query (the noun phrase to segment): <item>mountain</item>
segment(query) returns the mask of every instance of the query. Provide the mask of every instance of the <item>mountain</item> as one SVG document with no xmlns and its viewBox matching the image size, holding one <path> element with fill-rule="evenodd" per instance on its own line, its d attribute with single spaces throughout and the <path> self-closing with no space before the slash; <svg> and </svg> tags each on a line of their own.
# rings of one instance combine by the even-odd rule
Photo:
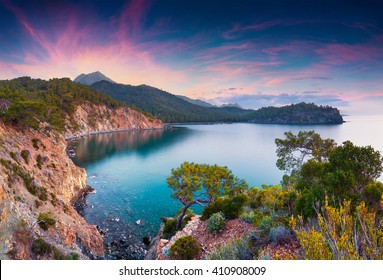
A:
<svg viewBox="0 0 383 280">
<path fill-rule="evenodd" d="M 116 130 L 163 128 L 162 122 L 147 116 L 113 99 L 86 86 L 73 82 L 69 79 L 54 79 L 47 81 L 24 77 L 11 80 L 0 81 L 0 236 L 2 242 L 0 249 L 0 259 L 84 259 L 102 257 L 104 253 L 104 240 L 95 225 L 89 225 L 73 206 L 74 201 L 89 190 L 86 180 L 86 173 L 84 169 L 76 166 L 68 156 L 66 138 L 77 137 L 92 133 Z"/>
<path fill-rule="evenodd" d="M 233 107 L 218 108 L 214 107 L 207 108 L 190 103 L 181 98 L 157 88 L 146 85 L 135 86 L 111 83 L 106 81 L 101 81 L 91 85 L 92 88 L 105 94 L 128 105 L 149 113 L 165 122 L 173 123 L 180 122 L 180 123 L 187 122 L 237 122 L 246 119 L 246 115 L 253 111 L 250 110 L 245 110 Z"/>
<path fill-rule="evenodd" d="M 175 95 L 178 97 L 192 104 L 197 105 L 203 107 L 208 107 L 206 108 L 214 107 L 215 107 L 215 106 L 211 104 L 200 99 L 192 99 L 188 97 L 180 95 Z"/>
<path fill-rule="evenodd" d="M 82 74 L 75 78 L 74 81 L 75 82 L 85 85 L 90 85 L 97 82 L 102 81 L 107 81 L 112 83 L 116 83 L 114 81 L 107 77 L 105 75 L 98 71 L 95 72 L 87 74 Z"/>
<path fill-rule="evenodd" d="M 318 106 L 314 104 L 310 104 L 302 103 L 280 107 L 268 107 L 255 110 L 249 110 L 243 109 L 236 104 L 229 104 L 222 107 L 209 107 L 196 105 L 194 101 L 187 98 L 174 95 L 156 88 L 145 85 L 135 86 L 112 83 L 105 81 L 101 81 L 91 85 L 92 88 L 108 95 L 128 105 L 149 113 L 165 122 L 172 123 L 195 122 L 242 122 L 265 123 L 288 124 L 302 124 L 306 123 L 317 124 L 341 124 L 343 121 L 338 109 L 326 106 Z"/>
</svg>

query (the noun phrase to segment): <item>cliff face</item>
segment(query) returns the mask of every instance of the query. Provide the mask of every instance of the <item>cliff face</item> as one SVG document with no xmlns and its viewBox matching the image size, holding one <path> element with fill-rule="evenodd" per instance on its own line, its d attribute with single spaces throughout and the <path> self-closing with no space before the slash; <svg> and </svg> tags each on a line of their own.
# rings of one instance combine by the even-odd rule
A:
<svg viewBox="0 0 383 280">
<path fill-rule="evenodd" d="M 87 133 L 113 130 L 162 128 L 162 123 L 156 120 L 152 120 L 134 110 L 128 109 L 108 109 L 104 106 L 85 104 L 76 108 L 75 117 L 77 124 L 67 123 L 67 132 L 61 134 L 47 130 L 43 133 L 28 129 L 21 131 L 11 126 L 7 126 L 0 122 L 0 259 L 73 258 L 81 258 L 85 259 L 89 256 L 102 256 L 104 252 L 103 239 L 94 225 L 89 225 L 72 207 L 72 203 L 75 198 L 87 189 L 85 170 L 74 165 L 66 152 L 66 137 L 83 135 Z M 44 131 L 43 124 L 38 131 Z"/>
<path fill-rule="evenodd" d="M 108 108 L 104 105 L 95 105 L 90 103 L 86 103 L 76 108 L 73 119 L 76 120 L 76 124 L 72 124 L 67 121 L 67 132 L 63 134 L 65 138 L 69 138 L 76 137 L 92 133 L 134 129 L 155 129 L 164 128 L 162 123 L 159 119 L 150 118 L 135 110 L 128 108 L 122 108 L 112 109 Z"/>
</svg>

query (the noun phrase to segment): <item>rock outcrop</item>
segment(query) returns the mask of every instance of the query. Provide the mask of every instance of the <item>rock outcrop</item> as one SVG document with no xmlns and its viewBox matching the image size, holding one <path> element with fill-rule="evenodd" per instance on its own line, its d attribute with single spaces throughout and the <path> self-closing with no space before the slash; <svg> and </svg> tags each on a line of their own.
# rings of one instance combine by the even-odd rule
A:
<svg viewBox="0 0 383 280">
<path fill-rule="evenodd" d="M 48 130 L 42 123 L 38 132 L 29 128 L 22 130 L 9 125 L 5 125 L 0 119 L 0 259 L 29 259 L 96 258 L 104 256 L 104 244 L 103 239 L 95 226 L 88 224 L 75 210 L 72 205 L 75 199 L 88 188 L 86 184 L 86 171 L 76 166 L 68 156 L 66 151 L 67 145 L 65 138 L 80 136 L 90 133 L 99 132 L 132 129 L 143 129 L 162 128 L 162 122 L 149 118 L 134 110 L 127 108 L 109 109 L 105 106 L 86 103 L 77 107 L 75 113 L 76 125 L 66 122 L 66 132 L 62 133 Z"/>
<path fill-rule="evenodd" d="M 164 127 L 160 120 L 148 117 L 137 111 L 126 107 L 122 107 L 115 109 L 111 109 L 104 105 L 97 105 L 89 103 L 85 103 L 77 107 L 74 113 L 73 119 L 76 120 L 76 124 L 71 124 L 68 120 L 67 131 L 64 135 L 65 138 L 70 138 L 83 136 L 91 133 L 95 133 L 115 131 L 135 129 L 160 129 Z"/>
</svg>

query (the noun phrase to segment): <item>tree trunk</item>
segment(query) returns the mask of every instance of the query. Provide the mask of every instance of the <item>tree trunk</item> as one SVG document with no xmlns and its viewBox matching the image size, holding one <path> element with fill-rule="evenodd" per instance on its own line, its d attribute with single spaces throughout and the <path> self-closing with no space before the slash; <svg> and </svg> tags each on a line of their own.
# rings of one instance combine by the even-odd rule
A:
<svg viewBox="0 0 383 280">
<path fill-rule="evenodd" d="M 181 224 L 183 219 L 185 215 L 187 210 L 192 204 L 186 204 L 182 210 L 181 214 L 178 216 L 177 221 L 176 229 L 179 230 L 181 228 Z"/>
</svg>

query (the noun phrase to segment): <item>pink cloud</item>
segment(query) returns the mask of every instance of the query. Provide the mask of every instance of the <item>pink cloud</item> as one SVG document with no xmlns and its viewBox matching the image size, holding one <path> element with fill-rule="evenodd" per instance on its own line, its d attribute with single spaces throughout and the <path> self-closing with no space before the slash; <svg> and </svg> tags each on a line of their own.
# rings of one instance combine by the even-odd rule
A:
<svg viewBox="0 0 383 280">
<path fill-rule="evenodd" d="M 328 44 L 321 48 L 314 50 L 319 55 L 324 59 L 324 63 L 331 65 L 341 65 L 354 62 L 373 62 L 377 60 L 383 58 L 383 48 L 379 46 L 383 43 L 383 38 L 377 37 L 372 41 L 362 44 L 351 45 L 349 44 Z"/>
<path fill-rule="evenodd" d="M 118 21 L 119 28 L 116 34 L 121 41 L 128 36 L 133 36 L 138 35 L 140 31 L 142 31 L 141 25 L 144 18 L 150 6 L 149 1 L 143 0 L 133 0 L 132 2 L 127 2 L 122 12 Z"/>
<path fill-rule="evenodd" d="M 139 33 L 141 21 L 148 7 L 147 1 L 138 0 L 130 3 L 123 11 L 119 20 L 120 27 L 115 34 L 108 35 L 115 38 L 112 44 L 105 44 L 104 34 L 99 34 L 108 26 L 101 26 L 93 23 L 81 24 L 81 13 L 75 9 L 69 9 L 66 13 L 66 19 L 61 26 L 42 30 L 29 21 L 26 14 L 22 11 L 8 3 L 8 7 L 12 10 L 22 26 L 35 44 L 21 54 L 22 63 L 2 63 L 6 69 L 12 69 L 5 74 L 7 78 L 24 75 L 48 79 L 49 78 L 64 76 L 73 78 L 80 74 L 99 70 L 118 82 L 137 84 L 148 83 L 154 86 L 162 87 L 165 82 L 171 86 L 166 90 L 174 90 L 176 86 L 185 81 L 185 73 L 156 63 L 153 57 L 154 49 L 159 48 L 165 48 L 154 44 L 145 46 L 138 43 L 132 34 Z"/>
</svg>

